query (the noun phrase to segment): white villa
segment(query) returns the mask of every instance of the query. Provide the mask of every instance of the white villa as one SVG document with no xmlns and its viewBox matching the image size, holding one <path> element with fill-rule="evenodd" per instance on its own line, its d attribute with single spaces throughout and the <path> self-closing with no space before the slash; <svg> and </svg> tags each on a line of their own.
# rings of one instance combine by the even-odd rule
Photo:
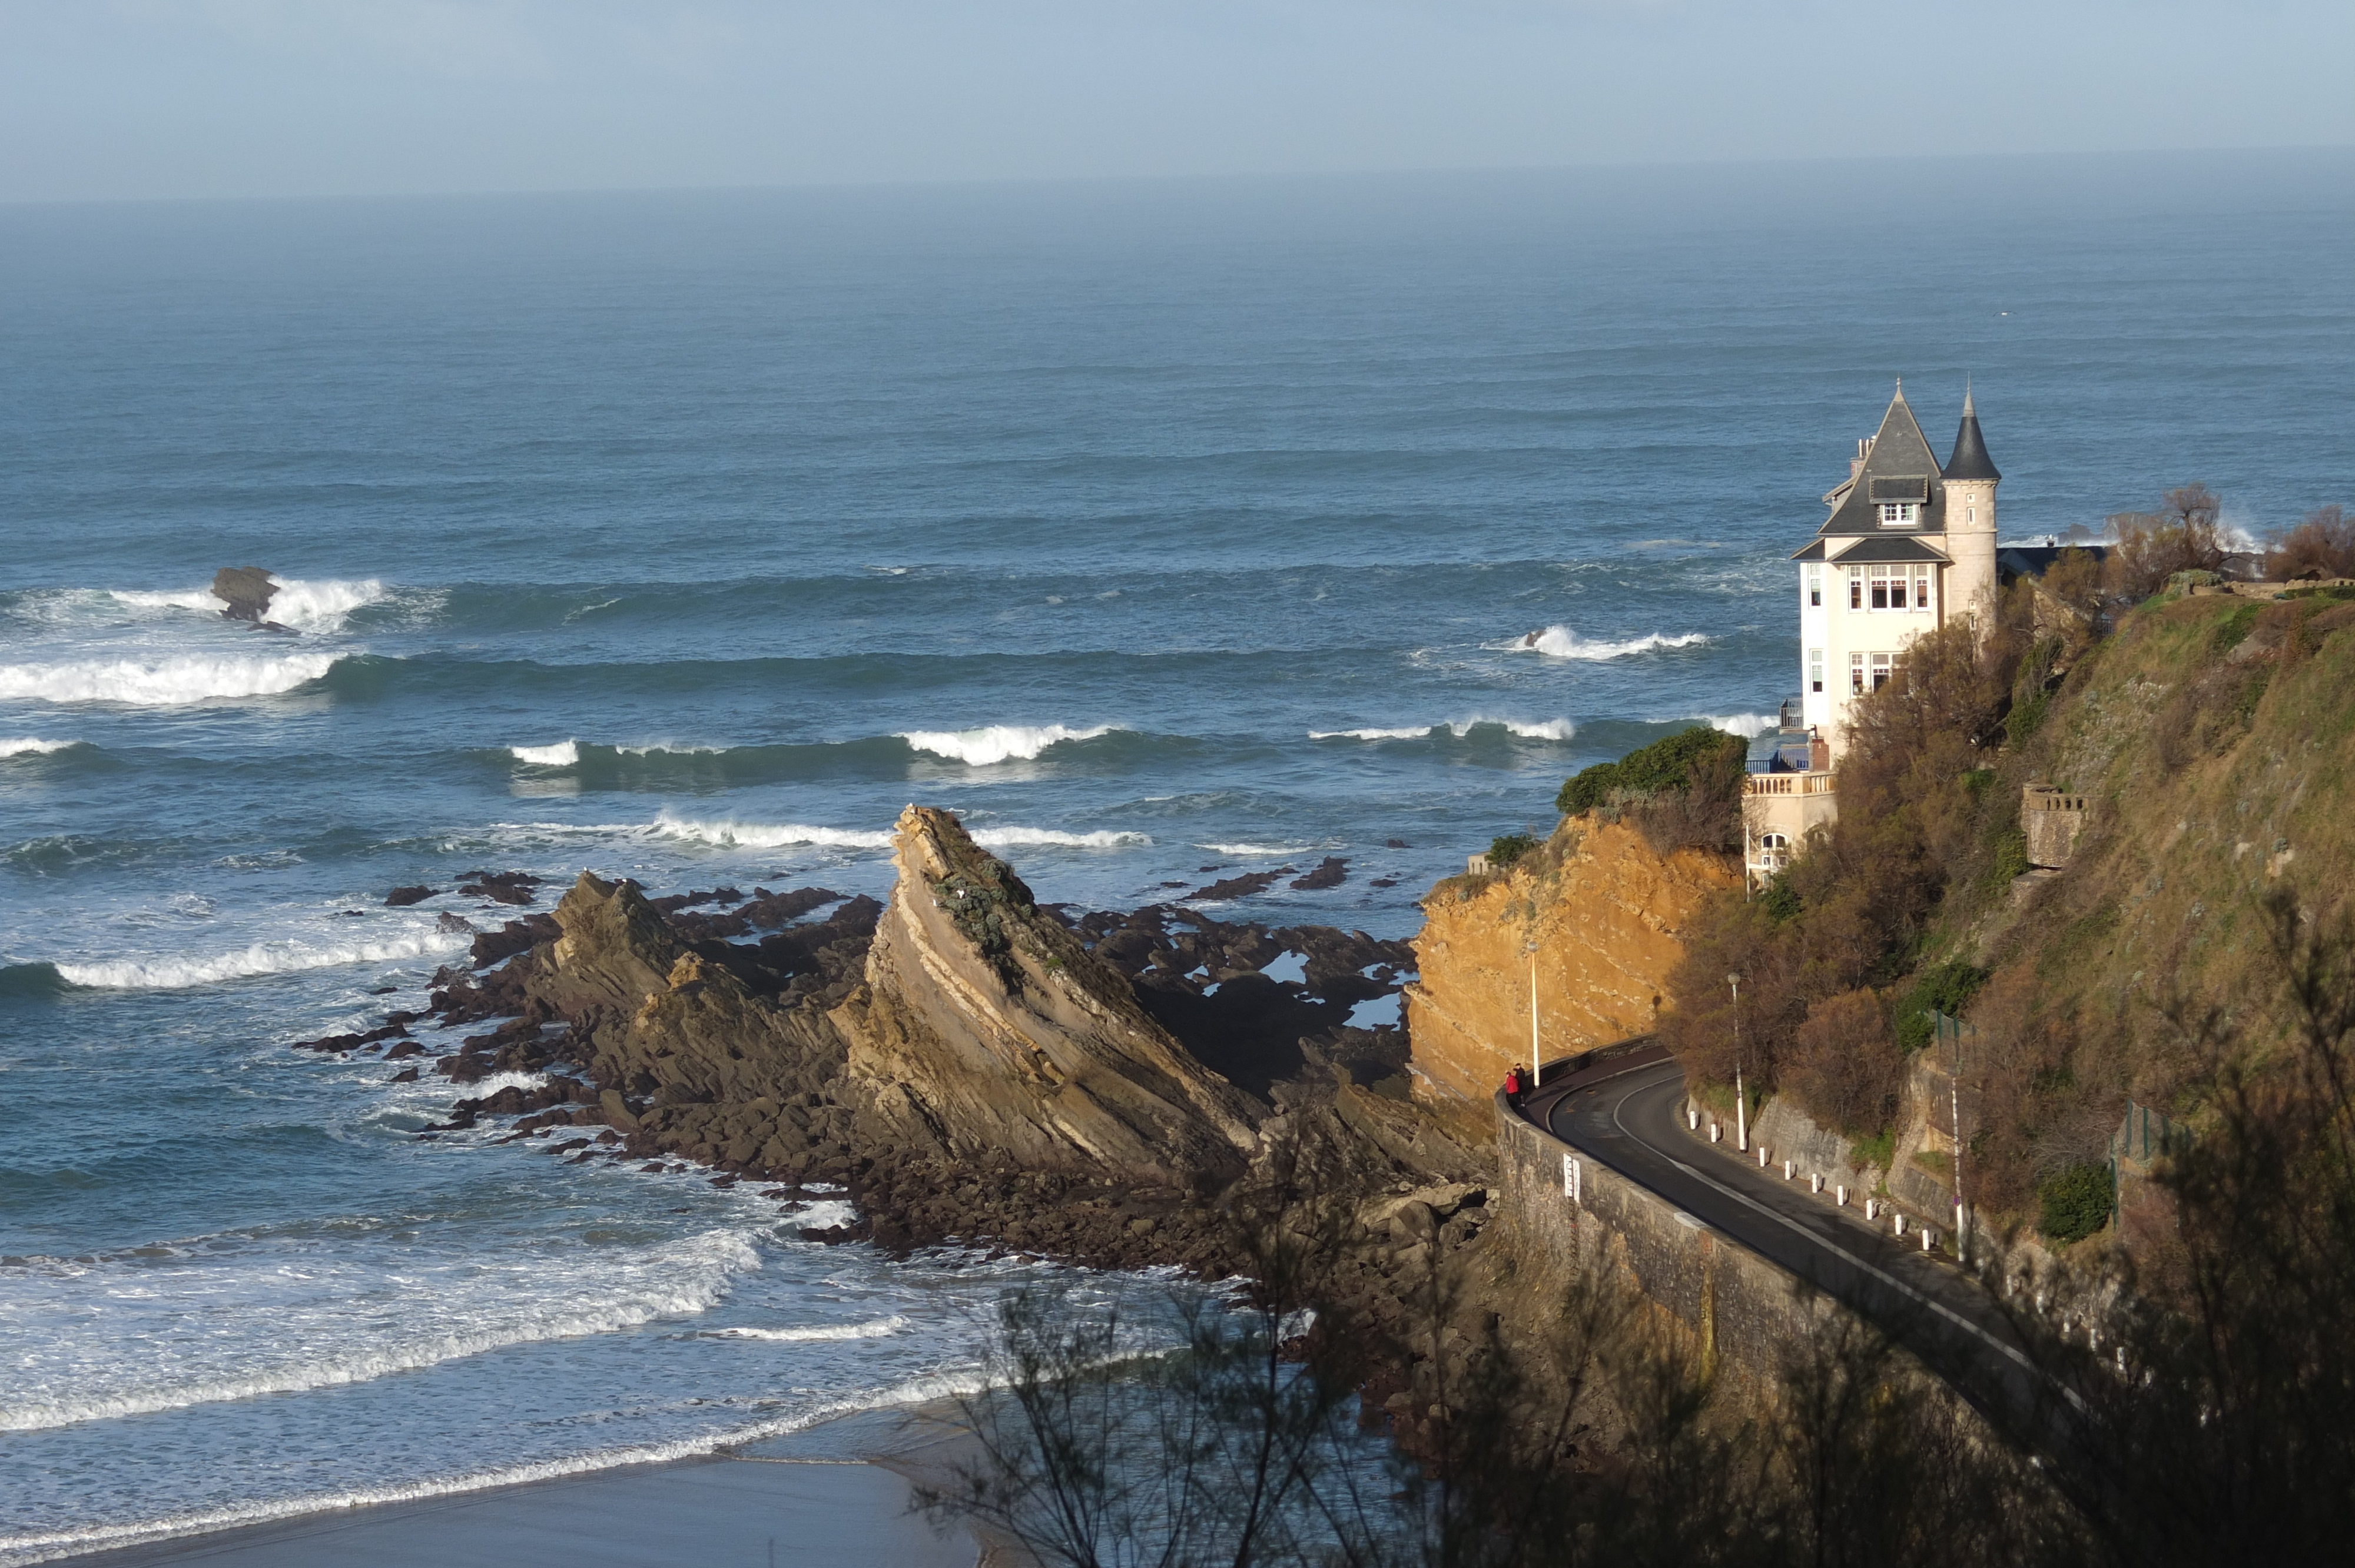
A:
<svg viewBox="0 0 2355 1568">
<path fill-rule="evenodd" d="M 1780 733 L 1754 747 L 1745 785 L 1745 858 L 1753 880 L 1773 875 L 1809 832 L 1837 817 L 1832 775 L 1852 699 L 1884 684 L 1903 668 L 1906 647 L 1923 632 L 1959 616 L 1974 625 L 1992 619 L 1997 589 L 1997 491 L 2001 476 L 1989 458 L 1968 390 L 1950 458 L 1939 463 L 1905 399 L 1901 381 L 1876 435 L 1859 441 L 1847 480 L 1822 498 L 1830 511 L 1813 541 L 1797 555 L 1801 637 L 1801 694 L 1796 714 L 1785 704 Z"/>
</svg>

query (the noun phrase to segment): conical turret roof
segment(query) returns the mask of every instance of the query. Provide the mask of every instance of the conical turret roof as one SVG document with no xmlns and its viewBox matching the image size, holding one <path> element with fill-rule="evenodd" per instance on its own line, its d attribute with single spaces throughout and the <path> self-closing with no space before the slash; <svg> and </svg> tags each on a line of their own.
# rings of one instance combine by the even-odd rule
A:
<svg viewBox="0 0 2355 1568">
<path fill-rule="evenodd" d="M 1944 479 L 1999 481 L 2001 476 L 1988 454 L 1976 413 L 1972 393 L 1966 388 L 1966 402 L 1956 440 L 1950 458 L 1941 471 Z"/>
</svg>

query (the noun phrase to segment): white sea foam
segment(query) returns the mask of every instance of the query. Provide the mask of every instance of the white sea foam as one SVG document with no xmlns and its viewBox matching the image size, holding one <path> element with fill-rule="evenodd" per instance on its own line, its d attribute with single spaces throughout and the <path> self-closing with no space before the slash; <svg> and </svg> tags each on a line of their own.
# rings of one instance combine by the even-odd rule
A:
<svg viewBox="0 0 2355 1568">
<path fill-rule="evenodd" d="M 1693 715 L 1696 721 L 1732 735 L 1751 738 L 1776 727 L 1780 720 L 1777 715 L 1755 714 L 1721 715 Z"/>
<path fill-rule="evenodd" d="M 50 754 L 66 749 L 80 743 L 72 741 L 48 740 L 27 737 L 15 738 L 0 738 L 0 758 L 26 755 L 40 755 Z"/>
<path fill-rule="evenodd" d="M 375 578 L 356 580 L 275 578 L 279 590 L 272 597 L 265 618 L 298 630 L 315 633 L 339 631 L 350 612 L 386 597 L 385 584 Z M 187 610 L 218 613 L 224 604 L 205 587 L 181 590 L 109 590 L 111 599 L 134 609 Z"/>
<path fill-rule="evenodd" d="M 579 746 L 575 741 L 569 740 L 556 744 L 538 747 L 525 746 L 510 747 L 510 753 L 518 763 L 536 767 L 560 768 L 575 766 L 580 760 Z"/>
<path fill-rule="evenodd" d="M 1146 845 L 1153 842 L 1147 835 L 1131 832 L 1098 831 L 1082 833 L 1018 826 L 975 829 L 970 833 L 976 844 L 986 848 L 1063 847 L 1100 849 Z"/>
<path fill-rule="evenodd" d="M 651 1321 L 699 1315 L 725 1298 L 731 1276 L 761 1267 L 759 1255 L 748 1240 L 731 1232 L 712 1231 L 666 1247 L 606 1302 L 584 1304 L 567 1296 L 551 1296 L 519 1309 L 508 1308 L 462 1330 L 374 1339 L 341 1353 L 280 1361 L 228 1375 L 97 1393 L 69 1383 L 11 1396 L 0 1408 L 0 1431 L 30 1431 L 269 1394 L 361 1383 L 511 1346 L 634 1328 Z M 157 1370 L 168 1380 L 169 1362 Z"/>
<path fill-rule="evenodd" d="M 1376 727 L 1335 731 L 1310 731 L 1307 737 L 1316 740 L 1336 739 L 1380 740 L 1423 738 L 1444 730 L 1458 739 L 1467 737 L 1476 727 L 1498 726 L 1524 738 L 1566 742 L 1574 736 L 1576 726 L 1566 717 L 1542 721 L 1478 716 L 1429 725 L 1389 728 Z"/>
<path fill-rule="evenodd" d="M 900 732 L 898 736 L 913 748 L 981 768 L 1014 759 L 1033 759 L 1052 745 L 1094 739 L 1111 732 L 1112 726 L 1103 725 L 1078 730 L 1058 724 L 1040 726 L 995 726 L 954 732 Z"/>
<path fill-rule="evenodd" d="M 665 817 L 657 820 L 650 830 L 654 835 L 722 847 L 763 849 L 797 846 L 878 849 L 890 848 L 893 840 L 890 832 L 832 828 L 794 823 L 772 824 L 740 822 L 732 820 L 707 821 Z"/>
<path fill-rule="evenodd" d="M 661 755 L 691 756 L 717 755 L 729 748 L 708 746 L 683 746 L 666 743 L 656 743 L 640 746 L 621 746 L 614 748 L 619 754 L 634 756 L 655 756 Z"/>
<path fill-rule="evenodd" d="M 1712 641 L 1707 634 L 1696 632 L 1675 635 L 1654 633 L 1633 639 L 1616 641 L 1583 638 L 1567 626 L 1555 625 L 1506 643 L 1487 645 L 1494 651 L 1534 652 L 1549 657 L 1586 661 L 1611 660 L 1656 651 L 1700 645 Z"/>
<path fill-rule="evenodd" d="M 257 943 L 240 951 L 206 957 L 55 964 L 59 976 L 70 984 L 97 989 L 179 989 L 265 975 L 304 971 L 357 963 L 407 959 L 459 950 L 468 946 L 468 938 L 428 928 L 380 939 L 337 944 L 316 944 L 295 939 Z"/>
<path fill-rule="evenodd" d="M 820 1403 L 786 1416 L 666 1442 L 619 1447 L 424 1481 L 314 1493 L 221 1508 L 191 1510 L 139 1521 L 0 1535 L 0 1563 L 27 1564 L 111 1547 L 184 1536 L 331 1510 L 453 1496 L 629 1466 L 671 1462 L 795 1433 L 841 1414 L 975 1395 L 989 1387 L 989 1380 L 977 1372 L 925 1373 L 883 1389 Z"/>
<path fill-rule="evenodd" d="M 336 662 L 334 654 L 299 654 L 272 658 L 184 656 L 151 661 L 120 660 L 45 664 L 0 665 L 0 698 L 30 699 L 53 703 L 111 702 L 144 706 L 185 705 L 214 699 L 250 698 L 285 693 L 325 675 Z"/>
<path fill-rule="evenodd" d="M 701 1337 L 783 1342 L 840 1341 L 883 1338 L 904 1331 L 911 1325 L 906 1316 L 895 1314 L 889 1317 L 858 1323 L 783 1328 L 733 1327 L 708 1330 Z"/>
<path fill-rule="evenodd" d="M 1316 853 L 1312 847 L 1273 845 L 1246 842 L 1201 842 L 1195 847 L 1216 853 L 1238 858 L 1283 859 Z"/>
</svg>

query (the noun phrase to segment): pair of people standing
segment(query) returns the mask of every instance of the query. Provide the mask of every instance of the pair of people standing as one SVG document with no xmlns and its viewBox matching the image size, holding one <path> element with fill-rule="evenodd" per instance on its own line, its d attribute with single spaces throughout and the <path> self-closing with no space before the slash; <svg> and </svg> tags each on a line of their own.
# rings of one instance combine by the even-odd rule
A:
<svg viewBox="0 0 2355 1568">
<path fill-rule="evenodd" d="M 1531 1086 L 1529 1075 L 1517 1063 L 1509 1068 L 1506 1075 L 1504 1086 L 1508 1105 L 1517 1109 L 1520 1107 L 1524 1095 Z"/>
</svg>

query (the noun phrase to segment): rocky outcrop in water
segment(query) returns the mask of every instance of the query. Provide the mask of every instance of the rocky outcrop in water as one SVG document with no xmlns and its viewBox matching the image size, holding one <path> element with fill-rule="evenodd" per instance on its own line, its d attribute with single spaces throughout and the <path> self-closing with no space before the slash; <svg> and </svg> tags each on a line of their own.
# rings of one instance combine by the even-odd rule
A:
<svg viewBox="0 0 2355 1568">
<path fill-rule="evenodd" d="M 258 567 L 219 568 L 211 585 L 211 593 L 224 603 L 223 617 L 282 630 L 267 619 L 268 606 L 279 588 L 271 573 Z"/>
<path fill-rule="evenodd" d="M 898 883 L 867 959 L 865 982 L 832 1016 L 849 1045 L 848 1074 L 866 1101 L 861 1114 L 876 1141 L 919 1145 L 964 1158 L 1001 1157 L 1030 1170 L 1092 1168 L 1123 1176 L 1183 1184 L 1205 1174 L 1237 1173 L 1258 1144 L 1255 1106 L 1225 1079 L 1203 1066 L 1140 1005 L 1132 988 L 1034 897 L 1012 870 L 977 848 L 952 814 L 911 806 L 898 822 Z"/>
</svg>

